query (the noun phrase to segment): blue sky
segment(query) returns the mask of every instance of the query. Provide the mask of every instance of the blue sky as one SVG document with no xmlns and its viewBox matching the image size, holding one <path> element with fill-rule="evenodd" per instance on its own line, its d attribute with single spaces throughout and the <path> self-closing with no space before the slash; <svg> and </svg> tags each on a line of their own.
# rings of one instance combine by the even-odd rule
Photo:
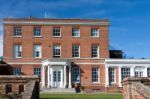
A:
<svg viewBox="0 0 150 99">
<path fill-rule="evenodd" d="M 126 55 L 130 57 L 141 58 L 145 57 L 146 58 L 150 58 L 150 1 L 148 0 L 0 0 L 0 18 L 4 18 L 7 17 L 12 18 L 16 18 L 29 17 L 30 15 L 33 17 L 38 17 L 43 18 L 45 12 L 47 13 L 47 17 L 52 18 L 107 18 L 109 19 L 111 23 L 110 28 L 110 44 L 111 48 L 116 49 L 120 49 L 124 51 Z M 0 56 L 2 56 L 2 23 L 0 23 Z"/>
</svg>

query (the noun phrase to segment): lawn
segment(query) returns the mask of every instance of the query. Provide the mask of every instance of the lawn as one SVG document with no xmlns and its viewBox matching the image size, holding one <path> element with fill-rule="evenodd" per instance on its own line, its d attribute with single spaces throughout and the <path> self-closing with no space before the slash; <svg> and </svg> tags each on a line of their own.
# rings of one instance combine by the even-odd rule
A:
<svg viewBox="0 0 150 99">
<path fill-rule="evenodd" d="M 40 95 L 40 99 L 123 99 L 122 94 L 118 93 L 107 93 L 93 94 L 81 94 L 83 93 L 79 94 L 73 94 L 67 93 L 69 94 L 65 93 L 67 94 L 42 94 Z"/>
</svg>

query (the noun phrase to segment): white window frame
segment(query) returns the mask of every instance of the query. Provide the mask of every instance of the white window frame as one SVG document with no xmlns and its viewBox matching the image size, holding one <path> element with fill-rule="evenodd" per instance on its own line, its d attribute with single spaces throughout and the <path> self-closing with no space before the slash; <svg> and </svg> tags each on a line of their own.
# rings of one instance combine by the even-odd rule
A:
<svg viewBox="0 0 150 99">
<path fill-rule="evenodd" d="M 21 67 L 13 67 L 13 75 L 21 75 Z"/>
<path fill-rule="evenodd" d="M 73 44 L 72 47 L 72 57 L 75 58 L 80 58 L 80 45 L 78 44 Z M 78 46 L 79 50 L 78 48 L 79 54 L 79 56 L 77 57 L 75 57 L 74 52 L 75 54 L 74 50 L 74 46 Z"/>
<path fill-rule="evenodd" d="M 61 37 L 61 29 L 62 28 L 58 27 L 53 27 L 52 32 L 53 33 L 52 36 L 55 37 Z M 58 29 L 59 28 L 60 30 L 60 35 L 59 36 L 55 35 L 54 34 L 54 30 L 55 28 Z"/>
<path fill-rule="evenodd" d="M 100 68 L 98 67 L 92 67 L 92 83 L 100 83 Z M 93 69 L 97 69 L 98 75 L 96 76 L 98 76 L 97 80 L 99 81 L 93 81 Z"/>
<path fill-rule="evenodd" d="M 13 30 L 13 37 L 22 37 L 22 28 L 18 26 L 19 27 L 14 27 Z"/>
<path fill-rule="evenodd" d="M 33 30 L 33 37 L 42 37 L 42 28 L 40 27 L 34 27 Z M 40 29 L 40 35 L 36 35 L 39 33 L 34 33 L 38 31 L 35 29 Z"/>
<path fill-rule="evenodd" d="M 113 67 L 109 67 L 109 69 L 112 68 L 114 69 L 114 81 L 113 82 L 110 82 L 110 84 L 115 84 L 116 83 L 116 68 Z M 109 76 L 111 76 L 109 75 Z M 110 78 L 110 77 L 109 78 Z"/>
<path fill-rule="evenodd" d="M 99 37 L 100 30 L 97 28 L 91 28 L 91 36 L 93 37 Z M 95 32 L 94 29 L 98 30 L 97 33 L 97 35 L 96 36 L 92 34 L 96 34 L 92 32 Z"/>
<path fill-rule="evenodd" d="M 81 80 L 80 69 L 79 67 L 72 67 L 72 82 L 75 83 L 80 83 Z M 78 78 L 79 76 L 78 80 L 79 78 L 79 81 L 74 81 L 74 79 L 78 79 L 74 77 L 76 77 L 74 73 L 76 73 L 75 70 L 78 69 L 79 73 Z"/>
<path fill-rule="evenodd" d="M 57 44 L 53 45 L 53 58 L 61 58 L 61 46 L 62 45 Z M 55 55 L 54 50 L 56 50 L 55 47 L 59 47 L 60 53 L 60 55 Z"/>
<path fill-rule="evenodd" d="M 122 80 L 127 77 L 130 77 L 131 72 L 131 68 L 127 67 L 122 67 L 121 70 L 121 80 Z M 126 70 L 129 69 L 129 71 Z M 124 78 L 123 76 L 124 74 Z"/>
<path fill-rule="evenodd" d="M 80 37 L 80 28 L 72 28 L 72 37 Z M 73 35 L 74 34 L 76 35 Z"/>
<path fill-rule="evenodd" d="M 14 58 L 22 58 L 22 45 L 21 44 L 18 44 L 14 45 Z"/>
<path fill-rule="evenodd" d="M 92 44 L 91 49 L 91 57 L 94 58 L 99 58 L 99 45 L 97 44 Z M 93 50 L 93 47 L 97 47 L 97 57 L 94 57 L 93 52 L 94 54 Z"/>
<path fill-rule="evenodd" d="M 34 67 L 33 69 L 34 75 L 36 75 L 40 76 L 41 74 L 41 68 L 39 67 Z"/>
<path fill-rule="evenodd" d="M 42 56 L 42 46 L 39 44 L 35 44 L 33 48 L 33 54 L 34 58 L 41 58 Z M 36 56 L 36 52 L 39 52 L 39 57 Z M 35 47 L 39 47 L 39 49 L 37 48 Z"/>
</svg>

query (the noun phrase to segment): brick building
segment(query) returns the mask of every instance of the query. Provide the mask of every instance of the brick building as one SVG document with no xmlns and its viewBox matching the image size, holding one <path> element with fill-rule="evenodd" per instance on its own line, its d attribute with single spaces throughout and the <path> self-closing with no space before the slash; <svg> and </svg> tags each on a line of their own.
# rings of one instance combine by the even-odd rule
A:
<svg viewBox="0 0 150 99">
<path fill-rule="evenodd" d="M 118 65 L 116 61 L 121 61 L 118 59 L 115 61 L 107 59 L 109 58 L 109 21 L 106 19 L 53 19 L 27 18 L 25 19 L 21 18 L 17 19 L 11 18 L 5 18 L 3 22 L 4 24 L 4 48 L 3 55 L 4 61 L 11 65 L 14 68 L 12 72 L 16 75 L 24 74 L 27 75 L 37 75 L 41 76 L 41 83 L 42 87 L 51 88 L 69 88 L 73 87 L 75 83 L 81 83 L 81 85 L 91 89 L 92 88 L 103 90 L 112 85 L 116 87 L 121 87 L 121 76 L 125 77 L 133 75 L 129 72 L 134 69 L 127 69 L 131 67 L 130 66 L 124 69 L 118 68 L 124 65 Z M 150 74 L 148 67 L 147 63 L 150 64 L 150 60 L 144 61 L 140 60 L 138 61 L 143 62 L 144 66 L 147 66 L 144 72 L 144 77 L 146 72 Z M 126 61 L 124 63 L 129 65 L 130 61 Z M 135 68 L 135 65 L 136 61 L 133 62 Z M 123 62 L 125 60 L 120 60 Z"/>
</svg>

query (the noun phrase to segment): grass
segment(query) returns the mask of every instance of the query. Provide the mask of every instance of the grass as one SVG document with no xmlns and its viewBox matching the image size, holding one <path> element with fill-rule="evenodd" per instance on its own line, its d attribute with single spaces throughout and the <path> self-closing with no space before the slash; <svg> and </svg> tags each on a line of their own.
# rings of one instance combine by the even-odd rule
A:
<svg viewBox="0 0 150 99">
<path fill-rule="evenodd" d="M 78 94 L 73 94 L 67 93 L 69 94 L 65 93 L 67 94 L 61 94 L 55 93 L 57 94 L 42 94 L 40 95 L 40 99 L 123 99 L 122 94 L 120 93 L 106 93 L 92 94 L 82 94 L 84 93 Z"/>
</svg>

